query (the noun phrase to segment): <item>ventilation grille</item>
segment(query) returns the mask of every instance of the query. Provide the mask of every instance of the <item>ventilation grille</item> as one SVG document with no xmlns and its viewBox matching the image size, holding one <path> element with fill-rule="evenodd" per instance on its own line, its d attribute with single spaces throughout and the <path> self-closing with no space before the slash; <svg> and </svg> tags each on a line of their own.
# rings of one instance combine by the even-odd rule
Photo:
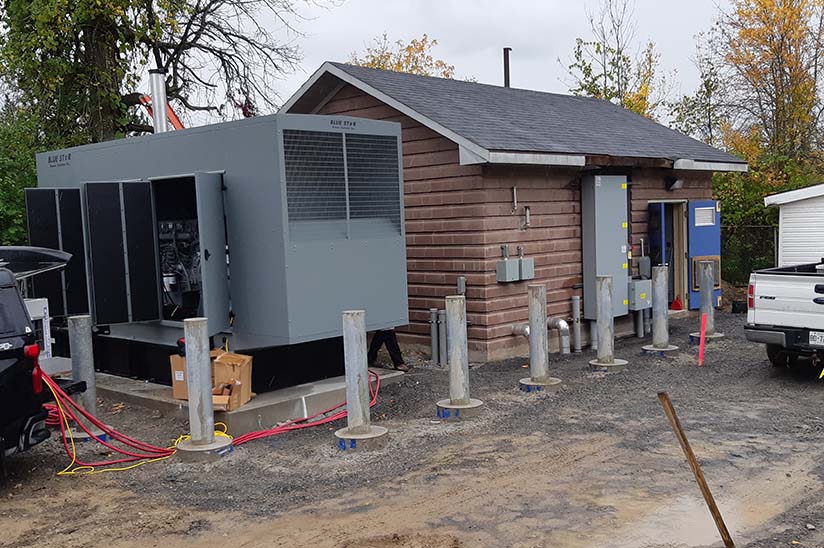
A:
<svg viewBox="0 0 824 548">
<path fill-rule="evenodd" d="M 397 138 L 392 136 L 347 134 L 324 132 L 297 130 L 283 130 L 289 232 L 290 240 L 295 241 L 356 238 L 397 235 L 402 234 L 401 219 L 400 169 Z"/>
<path fill-rule="evenodd" d="M 346 188 L 342 134 L 337 133 L 295 130 L 283 130 L 287 199 L 290 239 L 298 240 L 332 239 L 346 237 Z"/>
<path fill-rule="evenodd" d="M 391 136 L 347 134 L 346 139 L 346 153 L 349 197 L 350 227 L 352 238 L 370 235 L 393 235 L 401 233 L 401 220 L 399 182 L 398 147 L 396 138 Z"/>
</svg>

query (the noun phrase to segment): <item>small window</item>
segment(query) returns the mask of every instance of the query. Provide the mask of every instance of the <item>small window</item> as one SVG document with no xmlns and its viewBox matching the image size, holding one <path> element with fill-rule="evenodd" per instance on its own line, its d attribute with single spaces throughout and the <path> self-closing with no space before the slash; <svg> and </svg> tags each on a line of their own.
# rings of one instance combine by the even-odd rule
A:
<svg viewBox="0 0 824 548">
<path fill-rule="evenodd" d="M 695 209 L 695 227 L 704 226 L 713 226 L 716 224 L 715 211 L 715 207 L 701 207 Z"/>
</svg>

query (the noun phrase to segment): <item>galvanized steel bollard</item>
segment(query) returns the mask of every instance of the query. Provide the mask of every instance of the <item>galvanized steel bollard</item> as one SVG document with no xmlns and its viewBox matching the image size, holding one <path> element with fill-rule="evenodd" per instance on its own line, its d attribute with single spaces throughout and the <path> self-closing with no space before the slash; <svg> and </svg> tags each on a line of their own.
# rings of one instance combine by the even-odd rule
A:
<svg viewBox="0 0 824 548">
<path fill-rule="evenodd" d="M 468 351 L 465 296 L 447 296 L 446 301 L 447 329 L 449 336 L 448 340 L 449 388 L 449 399 L 437 401 L 437 414 L 439 418 L 448 420 L 468 418 L 477 414 L 482 404 L 481 400 L 470 398 L 469 383 Z"/>
<path fill-rule="evenodd" d="M 698 267 L 700 295 L 700 312 L 701 316 L 706 315 L 706 328 L 705 339 L 711 339 L 723 337 L 724 335 L 715 331 L 714 313 L 715 311 L 714 292 L 715 280 L 714 273 L 715 263 L 712 261 L 699 261 Z M 700 332 L 690 333 L 690 339 L 691 343 L 697 343 L 700 337 Z"/>
<path fill-rule="evenodd" d="M 606 369 L 610 371 L 620 371 L 624 369 L 628 362 L 614 357 L 614 322 L 612 300 L 612 276 L 596 276 L 597 298 L 596 306 L 597 322 L 597 358 L 589 362 L 591 367 L 597 369 Z"/>
<path fill-rule="evenodd" d="M 184 329 L 186 360 L 186 370 L 188 397 L 188 408 L 190 432 L 190 438 L 177 445 L 178 453 L 186 460 L 199 460 L 214 459 L 232 451 L 231 439 L 226 437 L 216 437 L 214 429 L 214 415 L 212 397 L 212 368 L 209 343 L 207 318 L 184 318 Z"/>
<path fill-rule="evenodd" d="M 73 380 L 86 382 L 86 391 L 79 395 L 79 401 L 82 407 L 93 416 L 97 417 L 97 407 L 96 384 L 93 351 L 92 320 L 90 315 L 69 316 L 68 323 L 69 340 Z M 44 322 L 48 322 L 48 318 L 44 318 Z"/>
<path fill-rule="evenodd" d="M 654 266 L 652 272 L 652 345 L 646 345 L 642 347 L 645 353 L 662 353 L 677 350 L 677 346 L 669 344 L 669 332 L 668 321 L 669 317 L 668 306 L 669 287 L 668 278 L 669 266 Z"/>
<path fill-rule="evenodd" d="M 367 355 L 365 320 L 365 310 L 343 311 L 342 318 L 346 389 L 347 427 L 336 431 L 335 435 L 338 439 L 338 446 L 340 450 L 371 449 L 382 447 L 387 439 L 388 430 L 383 427 L 371 425 L 370 412 L 370 384 Z"/>
<path fill-rule="evenodd" d="M 521 390 L 528 392 L 556 389 L 562 380 L 549 376 L 548 327 L 547 314 L 547 296 L 546 285 L 528 285 L 529 338 L 530 361 L 529 365 L 530 377 L 521 379 L 519 383 Z"/>
</svg>

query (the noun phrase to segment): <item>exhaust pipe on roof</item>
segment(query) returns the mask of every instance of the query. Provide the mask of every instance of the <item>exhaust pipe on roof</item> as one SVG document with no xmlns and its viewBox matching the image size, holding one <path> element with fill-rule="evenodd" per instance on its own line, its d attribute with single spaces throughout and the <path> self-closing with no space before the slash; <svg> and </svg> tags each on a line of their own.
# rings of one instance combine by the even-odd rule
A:
<svg viewBox="0 0 824 548">
<path fill-rule="evenodd" d="M 513 49 L 509 47 L 503 47 L 503 59 L 504 81 L 504 87 L 510 88 L 510 51 Z"/>
<path fill-rule="evenodd" d="M 150 90 L 154 133 L 166 132 L 168 128 L 167 103 L 166 86 L 165 82 L 166 70 L 162 68 L 149 70 Z"/>
</svg>

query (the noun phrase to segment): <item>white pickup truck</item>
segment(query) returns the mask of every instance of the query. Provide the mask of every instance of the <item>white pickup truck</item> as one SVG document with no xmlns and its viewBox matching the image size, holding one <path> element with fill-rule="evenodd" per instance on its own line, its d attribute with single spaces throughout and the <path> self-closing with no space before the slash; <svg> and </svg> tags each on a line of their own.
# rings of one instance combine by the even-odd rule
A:
<svg viewBox="0 0 824 548">
<path fill-rule="evenodd" d="M 824 258 L 821 263 L 766 269 L 752 273 L 749 280 L 747 324 L 745 328 L 746 338 L 751 341 L 765 343 L 768 356 L 772 364 L 778 367 L 794 366 L 799 356 L 810 356 L 814 366 L 819 364 L 824 356 Z"/>
</svg>

